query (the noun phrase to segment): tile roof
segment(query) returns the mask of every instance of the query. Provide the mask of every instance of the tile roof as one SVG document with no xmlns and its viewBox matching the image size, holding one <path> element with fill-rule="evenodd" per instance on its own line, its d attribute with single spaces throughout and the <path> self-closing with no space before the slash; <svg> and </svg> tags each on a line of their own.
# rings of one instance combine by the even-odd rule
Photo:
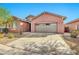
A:
<svg viewBox="0 0 79 59">
<path fill-rule="evenodd" d="M 67 17 L 56 14 L 47 12 L 44 12 L 39 15 L 37 16 L 30 15 L 27 17 L 25 18 L 28 20 L 25 21 L 29 21 L 31 19 L 27 19 L 29 17 L 33 18 L 31 20 L 31 21 L 35 19 L 44 14 L 48 14 L 53 15 L 58 17 L 62 17 L 63 19 L 63 20 L 67 18 Z"/>
</svg>

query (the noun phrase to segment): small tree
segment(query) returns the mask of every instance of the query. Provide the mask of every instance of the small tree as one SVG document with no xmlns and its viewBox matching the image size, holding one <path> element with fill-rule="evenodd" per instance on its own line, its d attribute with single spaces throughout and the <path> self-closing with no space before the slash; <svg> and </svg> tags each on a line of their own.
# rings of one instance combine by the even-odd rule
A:
<svg viewBox="0 0 79 59">
<path fill-rule="evenodd" d="M 0 8 L 0 25 L 3 25 L 5 27 L 5 31 L 7 34 L 9 32 L 6 32 L 7 31 L 8 31 L 7 25 L 11 23 L 12 21 L 10 13 L 7 9 L 3 8 Z"/>
</svg>

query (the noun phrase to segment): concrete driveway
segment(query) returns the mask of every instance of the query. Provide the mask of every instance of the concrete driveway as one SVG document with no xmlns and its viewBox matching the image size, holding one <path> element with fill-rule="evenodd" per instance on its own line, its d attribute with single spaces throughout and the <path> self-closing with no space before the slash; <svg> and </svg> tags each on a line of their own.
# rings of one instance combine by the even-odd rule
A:
<svg viewBox="0 0 79 59">
<path fill-rule="evenodd" d="M 52 44 L 52 47 L 57 47 L 55 48 L 59 51 L 60 50 L 63 52 L 61 53 L 72 54 L 71 51 L 72 53 L 72 51 L 68 45 L 67 45 L 63 39 L 61 34 L 57 34 L 45 33 L 26 33 L 29 35 L 24 36 L 26 37 L 20 38 L 19 39 L 14 41 L 7 44 L 6 45 L 16 48 L 25 49 L 27 45 L 28 46 L 31 48 L 33 47 L 29 45 L 33 45 L 33 43 L 34 43 L 39 46 L 43 45 L 41 46 L 46 45 L 48 46 Z M 33 48 L 36 48 L 34 46 L 36 45 L 34 45 Z M 44 38 L 43 36 L 44 34 Z M 38 36 L 38 37 L 37 38 L 37 36 Z"/>
</svg>

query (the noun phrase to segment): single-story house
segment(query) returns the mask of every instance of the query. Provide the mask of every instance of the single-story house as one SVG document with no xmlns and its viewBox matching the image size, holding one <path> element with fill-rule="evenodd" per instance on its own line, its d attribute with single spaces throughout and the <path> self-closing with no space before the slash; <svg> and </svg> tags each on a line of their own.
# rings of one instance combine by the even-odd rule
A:
<svg viewBox="0 0 79 59">
<path fill-rule="evenodd" d="M 36 16 L 32 16 L 32 15 L 25 18 L 27 18 L 27 22 L 30 22 L 31 24 L 31 32 L 43 32 L 56 33 L 64 33 L 64 22 L 62 21 L 64 21 L 66 17 L 52 13 L 46 12 L 41 13 L 40 15 Z"/>
<path fill-rule="evenodd" d="M 17 17 L 13 16 L 11 17 L 13 17 L 13 21 L 12 24 L 8 25 L 10 26 L 8 27 L 10 32 L 17 32 L 21 31 L 25 32 L 29 31 L 30 24 L 28 22 L 24 21 Z"/>
<path fill-rule="evenodd" d="M 77 30 L 79 30 L 79 18 L 77 19 L 76 19 L 70 22 L 65 24 L 65 27 L 68 27 L 70 31 Z"/>
</svg>

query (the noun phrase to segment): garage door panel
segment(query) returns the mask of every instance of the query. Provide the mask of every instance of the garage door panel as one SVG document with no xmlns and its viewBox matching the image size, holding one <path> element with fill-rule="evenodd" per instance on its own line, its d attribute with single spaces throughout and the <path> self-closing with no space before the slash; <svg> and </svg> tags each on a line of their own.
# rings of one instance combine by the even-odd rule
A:
<svg viewBox="0 0 79 59">
<path fill-rule="evenodd" d="M 54 22 L 54 25 L 53 23 L 51 24 L 42 24 L 36 25 L 36 32 L 56 32 L 57 26 Z"/>
<path fill-rule="evenodd" d="M 37 25 L 36 26 L 36 32 L 43 32 L 43 29 L 42 31 L 43 27 L 42 28 L 43 24 L 39 24 Z"/>
<path fill-rule="evenodd" d="M 49 29 L 50 27 L 49 31 L 52 32 L 56 32 L 56 24 L 50 24 Z"/>
</svg>

